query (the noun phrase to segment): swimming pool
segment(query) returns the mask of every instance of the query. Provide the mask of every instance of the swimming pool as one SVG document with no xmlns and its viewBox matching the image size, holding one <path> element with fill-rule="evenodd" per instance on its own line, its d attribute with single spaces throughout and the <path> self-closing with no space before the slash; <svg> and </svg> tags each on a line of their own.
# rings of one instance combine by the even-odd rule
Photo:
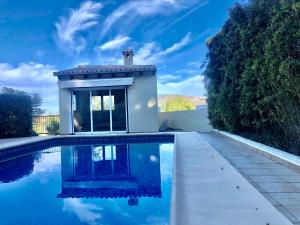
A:
<svg viewBox="0 0 300 225">
<path fill-rule="evenodd" d="M 142 137 L 99 138 L 79 138 L 63 139 L 24 146 L 0 153 L 0 224 L 9 225 L 56 224 L 125 225 L 134 225 L 138 224 L 147 225 L 157 224 L 162 225 L 169 224 L 172 176 L 173 148 L 172 137 Z"/>
</svg>

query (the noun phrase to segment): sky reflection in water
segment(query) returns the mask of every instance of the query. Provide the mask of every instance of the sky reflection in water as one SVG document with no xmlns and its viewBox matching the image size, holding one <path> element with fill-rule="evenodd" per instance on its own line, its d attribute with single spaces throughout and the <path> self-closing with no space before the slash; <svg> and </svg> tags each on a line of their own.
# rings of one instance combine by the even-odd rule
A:
<svg viewBox="0 0 300 225">
<path fill-rule="evenodd" d="M 173 144 L 144 143 L 140 144 L 77 146 L 67 146 L 52 148 L 46 153 L 37 153 L 17 159 L 0 163 L 0 219 L 0 225 L 56 224 L 123 225 L 155 225 L 166 225 L 169 221 L 172 173 Z"/>
</svg>

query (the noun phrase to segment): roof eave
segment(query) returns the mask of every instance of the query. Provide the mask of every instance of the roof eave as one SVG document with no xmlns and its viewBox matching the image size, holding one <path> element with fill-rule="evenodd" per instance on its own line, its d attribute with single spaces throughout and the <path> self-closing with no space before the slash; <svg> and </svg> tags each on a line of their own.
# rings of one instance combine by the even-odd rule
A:
<svg viewBox="0 0 300 225">
<path fill-rule="evenodd" d="M 157 72 L 157 68 L 155 67 L 154 69 L 144 70 L 140 70 L 124 71 L 99 71 L 83 72 L 65 72 L 61 71 L 53 72 L 53 75 L 56 76 L 60 76 L 71 75 L 69 76 L 76 75 L 88 75 L 99 74 L 116 73 L 127 73 L 144 72 Z"/>
</svg>

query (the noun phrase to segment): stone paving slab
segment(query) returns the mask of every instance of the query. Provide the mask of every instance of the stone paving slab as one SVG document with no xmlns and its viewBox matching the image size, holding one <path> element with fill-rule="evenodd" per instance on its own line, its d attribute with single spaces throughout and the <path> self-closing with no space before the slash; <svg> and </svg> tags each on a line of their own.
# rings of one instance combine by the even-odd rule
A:
<svg viewBox="0 0 300 225">
<path fill-rule="evenodd" d="M 300 225 L 300 174 L 292 169 L 285 166 L 285 164 L 281 164 L 269 158 L 267 158 L 260 154 L 256 153 L 256 150 L 245 144 L 236 141 L 212 131 L 211 133 L 199 133 L 199 135 L 207 141 L 220 153 L 247 179 L 249 183 L 259 191 L 274 206 L 295 225 Z"/>
<path fill-rule="evenodd" d="M 291 225 L 291 222 L 285 217 L 265 198 L 218 152 L 208 143 L 196 133 L 177 133 L 175 140 L 175 150 L 173 170 L 171 221 L 171 225 L 261 225 Z"/>
<path fill-rule="evenodd" d="M 286 168 L 282 167 L 284 168 L 268 168 L 268 172 L 269 170 L 272 174 L 276 175 L 280 175 L 284 176 L 285 175 L 293 176 L 297 176 L 300 174 L 290 169 Z"/>
<path fill-rule="evenodd" d="M 300 193 L 287 193 L 281 192 L 283 193 L 269 193 L 275 200 L 279 202 L 282 206 L 287 206 L 291 208 L 295 208 L 299 207 L 300 197 Z M 294 206 L 296 207 L 291 207 Z M 288 207 L 284 207 L 286 208 Z"/>
<path fill-rule="evenodd" d="M 252 175 L 254 176 L 250 176 L 250 178 L 253 182 L 260 183 L 273 183 L 275 182 L 283 183 L 287 182 L 278 176 L 270 175 L 272 176 L 260 175 Z"/>
<path fill-rule="evenodd" d="M 249 176 L 250 175 L 272 175 L 272 172 L 266 169 L 239 169 L 240 172 L 245 174 Z"/>
<path fill-rule="evenodd" d="M 273 193 L 273 192 L 277 192 L 282 193 L 280 192 L 289 193 L 293 193 L 300 192 L 300 189 L 288 183 L 276 183 L 268 182 L 264 182 L 262 183 L 258 183 L 258 184 L 262 189 L 264 192 Z"/>
<path fill-rule="evenodd" d="M 278 176 L 287 182 L 294 183 L 299 183 L 300 181 L 300 175 L 295 175 L 297 176 L 293 175 L 284 175 L 286 176 L 280 175 L 282 176 Z"/>
</svg>

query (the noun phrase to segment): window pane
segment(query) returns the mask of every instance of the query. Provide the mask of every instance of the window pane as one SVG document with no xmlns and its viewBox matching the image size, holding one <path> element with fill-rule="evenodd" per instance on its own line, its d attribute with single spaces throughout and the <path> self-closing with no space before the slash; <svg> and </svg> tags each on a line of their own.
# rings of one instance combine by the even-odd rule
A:
<svg viewBox="0 0 300 225">
<path fill-rule="evenodd" d="M 93 150 L 93 161 L 102 161 L 103 159 L 103 146 L 97 146 L 99 147 L 94 147 Z"/>
<path fill-rule="evenodd" d="M 92 107 L 93 111 L 100 111 L 102 107 L 101 106 L 101 96 L 92 96 Z"/>
<path fill-rule="evenodd" d="M 110 110 L 110 107 L 109 96 L 103 96 L 103 109 L 106 110 Z"/>
<path fill-rule="evenodd" d="M 112 120 L 112 125 L 113 131 L 125 131 L 126 129 L 126 108 L 125 93 L 125 89 L 113 89 L 112 91 L 111 89 L 112 103 L 113 101 Z"/>
<path fill-rule="evenodd" d="M 116 146 L 110 145 L 112 146 L 107 145 L 106 147 L 105 145 L 105 160 L 116 160 Z"/>
<path fill-rule="evenodd" d="M 112 94 L 111 99 L 111 105 L 113 111 L 115 109 L 115 105 L 114 96 Z"/>
<path fill-rule="evenodd" d="M 106 131 L 110 131 L 110 119 L 109 100 L 109 90 L 94 90 L 96 91 L 92 91 L 92 99 L 95 99 L 96 104 L 92 106 L 93 118 L 93 131 L 97 132 Z"/>
</svg>

